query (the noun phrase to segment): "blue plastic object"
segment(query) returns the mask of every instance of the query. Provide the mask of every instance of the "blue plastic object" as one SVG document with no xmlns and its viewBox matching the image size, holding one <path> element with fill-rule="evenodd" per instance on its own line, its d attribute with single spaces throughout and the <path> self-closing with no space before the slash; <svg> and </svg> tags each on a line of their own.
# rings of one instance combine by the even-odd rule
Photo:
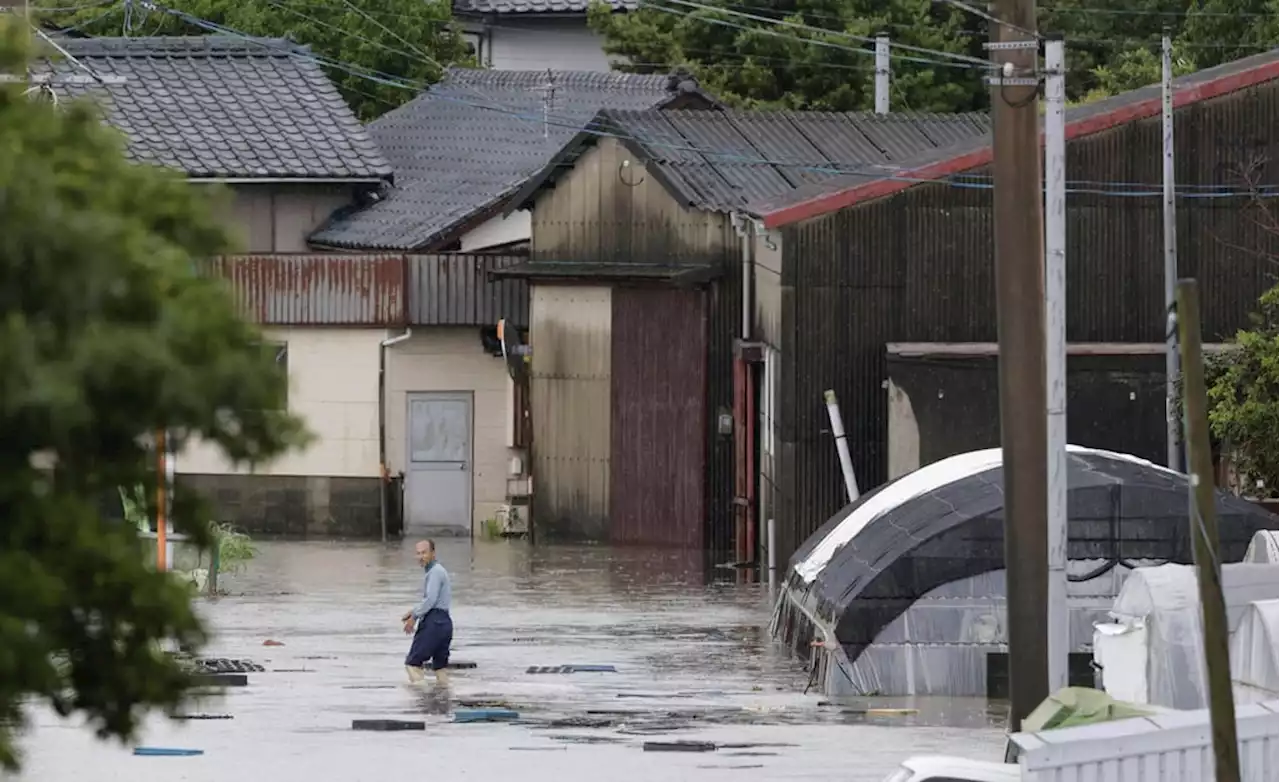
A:
<svg viewBox="0 0 1280 782">
<path fill-rule="evenodd" d="M 197 756 L 205 754 L 203 750 L 195 749 L 172 748 L 155 747 L 136 747 L 133 751 L 134 756 Z"/>
<path fill-rule="evenodd" d="M 519 718 L 519 713 L 509 709 L 463 709 L 454 712 L 454 722 L 460 723 L 506 721 L 512 721 Z"/>
</svg>

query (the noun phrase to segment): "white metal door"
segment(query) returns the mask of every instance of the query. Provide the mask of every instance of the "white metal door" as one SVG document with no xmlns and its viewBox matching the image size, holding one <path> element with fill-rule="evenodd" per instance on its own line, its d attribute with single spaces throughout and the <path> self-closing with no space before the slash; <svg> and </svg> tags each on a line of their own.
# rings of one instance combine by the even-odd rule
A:
<svg viewBox="0 0 1280 782">
<path fill-rule="evenodd" d="M 408 422 L 406 487 L 406 533 L 423 532 L 470 536 L 472 524 L 472 396 L 470 392 L 422 392 L 408 394 Z"/>
</svg>

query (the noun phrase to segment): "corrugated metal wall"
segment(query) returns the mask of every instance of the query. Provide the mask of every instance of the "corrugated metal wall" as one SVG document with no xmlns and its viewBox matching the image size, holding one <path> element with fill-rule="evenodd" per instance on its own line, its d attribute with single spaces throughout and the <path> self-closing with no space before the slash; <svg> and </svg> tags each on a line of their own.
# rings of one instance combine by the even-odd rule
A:
<svg viewBox="0 0 1280 782">
<path fill-rule="evenodd" d="M 673 545 L 689 550 L 702 549 L 704 541 L 705 474 L 707 425 L 705 400 L 707 316 L 704 291 L 620 288 L 612 292 L 612 432 L 610 541 L 617 543 Z"/>
<path fill-rule="evenodd" d="M 404 257 L 398 255 L 296 254 L 226 256 L 209 260 L 204 265 L 205 271 L 228 280 L 246 316 L 266 325 L 382 326 L 401 324 L 405 321 Z"/>
<path fill-rule="evenodd" d="M 891 394 L 888 436 L 890 478 L 956 454 L 1000 445 L 998 377 L 996 356 L 889 356 L 887 369 Z M 1070 356 L 1067 369 L 1067 437 L 1071 444 L 1129 453 L 1161 464 L 1165 459 L 1164 354 L 1141 355 Z"/>
<path fill-rule="evenodd" d="M 529 291 L 524 280 L 489 280 L 489 272 L 528 260 L 521 256 L 451 253 L 408 256 L 411 323 L 415 325 L 460 325 L 491 326 L 504 317 L 519 326 L 528 326 Z"/>
<path fill-rule="evenodd" d="M 604 287 L 536 285 L 532 286 L 530 338 L 533 346 L 530 383 L 532 431 L 533 520 L 535 540 L 607 540 L 610 503 L 611 414 L 611 289 Z"/>
<path fill-rule="evenodd" d="M 705 521 L 703 546 L 709 551 L 709 562 L 723 562 L 732 555 L 733 485 L 733 439 L 715 434 L 716 414 L 733 410 L 733 340 L 741 324 L 741 248 L 727 215 L 690 210 L 673 200 L 627 149 L 612 139 L 605 139 L 577 159 L 573 172 L 559 180 L 555 188 L 539 196 L 532 216 L 532 258 L 536 261 L 577 261 L 598 264 L 706 264 L 723 268 L 724 274 L 706 289 L 708 325 L 706 391 Z M 548 490 L 546 477 L 536 476 L 535 493 Z M 542 424 L 535 423 L 535 451 Z M 534 355 L 540 349 L 534 336 Z M 630 163 L 623 176 L 623 160 Z"/>
<path fill-rule="evenodd" d="M 871 489 L 887 479 L 886 342 L 990 342 L 996 340 L 991 190 L 928 184 L 784 229 L 782 290 L 783 330 L 779 421 L 779 553 L 786 557 L 845 502 L 839 467 L 821 394 L 827 388 L 838 392 L 860 488 Z M 1164 328 L 1161 198 L 1113 197 L 1074 193 L 1068 196 L 1067 338 L 1073 342 L 1160 342 Z M 1200 279 L 1205 338 L 1214 342 L 1247 325 L 1260 293 L 1275 280 L 1275 238 L 1257 201 L 1200 198 L 1180 200 L 1178 233 L 1180 274 Z M 1264 184 L 1277 181 L 1277 92 L 1273 82 L 1179 110 L 1176 118 L 1177 178 L 1181 186 L 1213 186 L 1240 191 L 1251 177 Z M 1161 136 L 1158 116 L 1068 143 L 1068 181 L 1149 183 L 1143 192 L 1160 192 Z"/>
</svg>

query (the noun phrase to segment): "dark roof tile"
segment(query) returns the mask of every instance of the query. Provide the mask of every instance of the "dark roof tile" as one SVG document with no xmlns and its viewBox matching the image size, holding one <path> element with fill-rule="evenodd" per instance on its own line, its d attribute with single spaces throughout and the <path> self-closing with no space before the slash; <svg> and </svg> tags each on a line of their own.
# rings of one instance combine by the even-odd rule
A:
<svg viewBox="0 0 1280 782">
<path fill-rule="evenodd" d="M 453 7 L 457 13 L 464 14 L 530 15 L 547 14 L 586 14 L 592 0 L 455 0 Z M 640 7 L 639 0 L 608 0 L 615 10 L 634 10 Z"/>
<path fill-rule="evenodd" d="M 419 97 L 371 123 L 370 131 L 395 168 L 396 184 L 380 203 L 336 217 L 310 237 L 318 245 L 351 249 L 409 250 L 423 248 L 446 239 L 468 222 L 497 207 L 539 170 L 603 108 L 639 109 L 657 106 L 674 98 L 667 76 L 600 72 L 554 72 L 540 71 L 512 71 L 450 69 L 444 80 Z"/>
<path fill-rule="evenodd" d="M 127 136 L 127 152 L 133 159 L 179 170 L 194 178 L 279 178 L 372 180 L 389 178 L 392 169 L 366 131 L 306 49 L 280 39 L 240 39 L 218 36 L 61 39 L 57 43 L 94 74 L 124 77 L 123 83 L 58 85 L 57 91 L 76 96 L 89 96 L 102 104 L 108 122 Z M 33 63 L 33 71 L 85 76 L 87 72 L 65 59 Z"/>
</svg>

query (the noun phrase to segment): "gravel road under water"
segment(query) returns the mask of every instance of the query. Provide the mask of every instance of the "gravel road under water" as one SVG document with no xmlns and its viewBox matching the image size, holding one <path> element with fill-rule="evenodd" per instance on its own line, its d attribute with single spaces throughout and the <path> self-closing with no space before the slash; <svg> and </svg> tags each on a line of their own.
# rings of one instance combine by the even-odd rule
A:
<svg viewBox="0 0 1280 782">
<path fill-rule="evenodd" d="M 768 641 L 769 595 L 759 585 L 705 584 L 695 560 L 667 552 L 592 548 L 530 548 L 521 543 L 440 542 L 439 558 L 454 578 L 455 661 L 476 662 L 474 670 L 455 671 L 449 693 L 406 686 L 402 662 L 408 644 L 396 618 L 412 604 L 421 579 L 408 542 L 390 546 L 344 543 L 264 543 L 247 572 L 223 581 L 232 595 L 200 605 L 216 635 L 205 656 L 253 659 L 268 670 L 250 676 L 250 685 L 192 703 L 188 712 L 234 714 L 231 720 L 176 722 L 154 715 L 136 745 L 202 748 L 203 757 L 134 757 L 129 746 L 99 742 L 77 721 L 61 721 L 48 710 L 32 710 L 22 780 L 33 782 L 224 780 L 286 782 L 520 778 L 526 782 L 592 780 L 835 780 L 878 782 L 907 755 L 940 753 L 999 760 L 1004 746 L 1002 713 L 978 700 L 865 701 L 867 706 L 911 706 L 920 712 L 908 717 L 867 717 L 819 704 L 819 696 L 803 694 L 807 673 Z M 522 714 L 519 724 L 458 724 L 448 721 L 454 707 L 488 703 L 508 705 Z M 769 745 L 695 753 L 642 752 L 645 740 Z M 423 719 L 426 732 L 353 732 L 350 721 L 362 718 Z M 526 674 L 529 665 L 615 664 L 618 673 Z"/>
</svg>

